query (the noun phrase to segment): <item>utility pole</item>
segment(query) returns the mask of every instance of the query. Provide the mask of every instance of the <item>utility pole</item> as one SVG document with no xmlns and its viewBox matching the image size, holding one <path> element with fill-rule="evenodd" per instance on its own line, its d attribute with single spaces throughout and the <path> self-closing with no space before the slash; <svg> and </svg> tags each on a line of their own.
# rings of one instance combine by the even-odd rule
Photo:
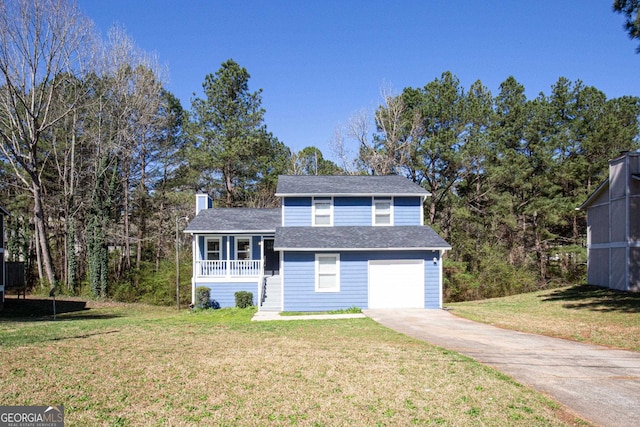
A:
<svg viewBox="0 0 640 427">
<path fill-rule="evenodd" d="M 179 224 L 179 220 L 183 219 L 188 222 L 188 217 L 184 217 L 176 216 L 176 229 L 175 227 L 176 234 L 175 238 L 176 260 L 176 300 L 177 310 L 180 310 L 180 262 L 179 251 L 180 245 Z"/>
</svg>

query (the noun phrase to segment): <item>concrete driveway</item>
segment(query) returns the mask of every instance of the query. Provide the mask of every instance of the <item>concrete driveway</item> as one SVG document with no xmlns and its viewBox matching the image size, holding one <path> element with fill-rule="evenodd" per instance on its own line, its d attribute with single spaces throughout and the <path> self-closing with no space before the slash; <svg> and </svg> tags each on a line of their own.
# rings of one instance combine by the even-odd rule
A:
<svg viewBox="0 0 640 427">
<path fill-rule="evenodd" d="M 365 314 L 377 322 L 394 330 L 441 347 L 459 352 L 496 369 L 510 376 L 520 383 L 531 387 L 550 396 L 579 416 L 601 426 L 640 426 L 640 353 L 630 351 L 614 350 L 604 347 L 503 329 L 459 318 L 444 310 L 403 309 L 399 310 L 364 310 Z"/>
</svg>

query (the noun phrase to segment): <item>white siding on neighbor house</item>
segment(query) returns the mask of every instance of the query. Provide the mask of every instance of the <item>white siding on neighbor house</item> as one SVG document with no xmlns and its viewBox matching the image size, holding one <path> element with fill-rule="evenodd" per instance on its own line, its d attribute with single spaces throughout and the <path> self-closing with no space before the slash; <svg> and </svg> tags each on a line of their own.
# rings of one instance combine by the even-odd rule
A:
<svg viewBox="0 0 640 427">
<path fill-rule="evenodd" d="M 610 288 L 618 290 L 628 290 L 627 263 L 627 248 L 623 248 L 615 247 L 610 249 L 610 272 L 612 273 L 609 280 L 609 284 Z"/>
<path fill-rule="evenodd" d="M 282 202 L 283 216 L 283 226 L 312 226 L 312 197 L 285 197 Z"/>
<path fill-rule="evenodd" d="M 609 259 L 609 248 L 602 248 L 600 249 L 590 249 L 589 252 L 587 276 L 587 280 L 589 284 L 605 287 L 609 287 L 609 276 L 610 272 Z"/>
<path fill-rule="evenodd" d="M 587 202 L 587 246 L 588 250 L 587 283 L 613 289 L 629 291 L 640 291 L 640 215 L 640 181 L 636 178 L 640 170 L 640 153 L 626 153 L 618 158 L 609 161 L 609 179 L 600 186 Z"/>
<path fill-rule="evenodd" d="M 360 252 L 340 251 L 340 292 L 315 292 L 315 252 L 285 252 L 283 259 L 283 311 L 321 311 L 353 307 L 368 308 L 369 260 L 424 260 L 424 278 L 425 282 L 424 301 L 424 308 L 441 308 L 440 287 L 440 255 L 438 251 L 402 251 L 386 252 L 382 251 Z"/>
</svg>

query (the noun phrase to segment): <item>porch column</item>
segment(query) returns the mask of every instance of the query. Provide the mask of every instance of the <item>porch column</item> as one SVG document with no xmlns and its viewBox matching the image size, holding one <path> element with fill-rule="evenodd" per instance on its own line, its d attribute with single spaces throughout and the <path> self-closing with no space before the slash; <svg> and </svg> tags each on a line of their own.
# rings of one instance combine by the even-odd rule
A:
<svg viewBox="0 0 640 427">
<path fill-rule="evenodd" d="M 231 261 L 230 254 L 230 240 L 231 240 L 230 236 L 226 236 L 226 258 L 225 275 L 227 278 L 230 277 L 230 259 Z"/>
<path fill-rule="evenodd" d="M 199 250 L 197 246 L 197 241 L 198 239 L 196 235 L 192 233 L 192 261 L 193 259 L 192 266 L 192 304 L 195 305 L 195 290 L 196 286 L 197 264 L 197 260 L 199 256 Z"/>
</svg>

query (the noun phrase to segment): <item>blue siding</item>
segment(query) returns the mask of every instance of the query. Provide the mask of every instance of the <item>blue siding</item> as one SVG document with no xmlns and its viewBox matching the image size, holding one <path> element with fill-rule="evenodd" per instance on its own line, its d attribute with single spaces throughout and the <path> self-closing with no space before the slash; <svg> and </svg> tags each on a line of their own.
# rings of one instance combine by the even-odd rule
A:
<svg viewBox="0 0 640 427">
<path fill-rule="evenodd" d="M 315 292 L 315 252 L 285 252 L 284 257 L 283 286 L 284 290 L 284 311 L 324 311 L 351 307 L 368 308 L 368 260 L 392 260 L 421 259 L 425 260 L 425 308 L 440 308 L 439 271 L 440 256 L 438 251 L 396 251 L 392 252 L 340 252 L 340 292 Z M 437 263 L 432 262 L 435 256 Z"/>
<path fill-rule="evenodd" d="M 205 238 L 202 236 L 198 236 L 198 244 L 200 256 L 199 258 L 200 260 L 204 260 L 205 258 Z"/>
<path fill-rule="evenodd" d="M 284 226 L 312 226 L 312 199 L 309 197 L 287 197 L 283 199 L 283 204 Z"/>
<path fill-rule="evenodd" d="M 261 247 L 259 243 L 261 242 L 261 237 L 259 236 L 253 236 L 252 238 L 251 251 L 251 259 L 254 260 L 260 260 L 261 258 Z"/>
<path fill-rule="evenodd" d="M 210 296 L 212 300 L 218 303 L 220 308 L 231 307 L 235 307 L 235 292 L 242 291 L 247 291 L 253 293 L 253 304 L 257 306 L 258 290 L 258 281 L 254 282 L 239 282 L 217 283 L 197 283 L 196 287 L 203 286 L 210 288 Z"/>
<path fill-rule="evenodd" d="M 370 197 L 334 197 L 334 226 L 368 226 L 372 225 L 372 202 Z"/>
<path fill-rule="evenodd" d="M 421 218 L 421 203 L 419 197 L 394 197 L 394 225 L 404 226 L 407 225 L 423 225 L 420 220 Z"/>
<path fill-rule="evenodd" d="M 441 308 L 440 293 L 440 269 L 439 264 L 442 262 L 439 251 L 426 252 L 424 273 L 425 275 L 425 308 L 432 309 L 436 309 Z M 437 260 L 434 264 L 434 257 Z"/>
</svg>

